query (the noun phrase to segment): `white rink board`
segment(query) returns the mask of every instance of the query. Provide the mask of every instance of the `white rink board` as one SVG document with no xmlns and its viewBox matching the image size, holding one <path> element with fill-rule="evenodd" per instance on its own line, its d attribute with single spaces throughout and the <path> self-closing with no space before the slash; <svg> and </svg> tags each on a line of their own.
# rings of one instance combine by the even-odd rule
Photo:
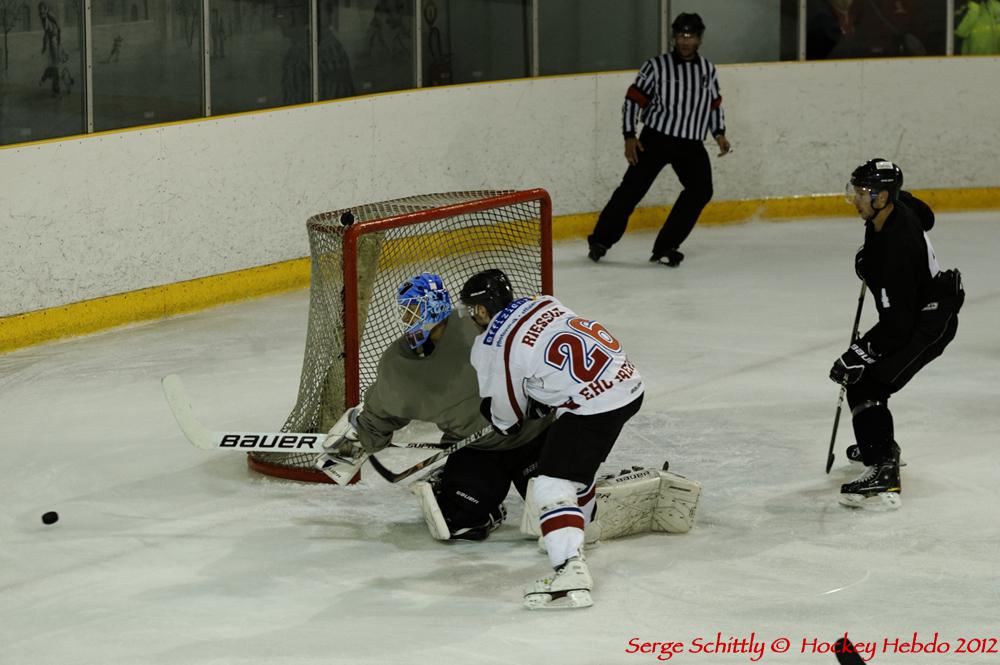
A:
<svg viewBox="0 0 1000 665">
<path fill-rule="evenodd" d="M 624 172 L 620 131 L 620 103 L 634 72 L 532 79 L 415 91 L 2 149 L 0 160 L 0 281 L 18 286 L 0 291 L 0 317 L 300 257 L 308 253 L 304 221 L 315 212 L 412 194 L 465 189 L 545 187 L 553 197 L 555 215 L 599 211 Z M 725 66 L 720 75 L 734 155 L 715 162 L 715 199 L 726 200 L 839 192 L 852 166 L 876 154 L 901 161 L 910 188 L 998 186 L 1000 89 L 983 84 L 995 77 L 1000 58 L 923 59 Z M 662 177 L 643 205 L 670 204 L 678 191 L 674 177 Z"/>
</svg>

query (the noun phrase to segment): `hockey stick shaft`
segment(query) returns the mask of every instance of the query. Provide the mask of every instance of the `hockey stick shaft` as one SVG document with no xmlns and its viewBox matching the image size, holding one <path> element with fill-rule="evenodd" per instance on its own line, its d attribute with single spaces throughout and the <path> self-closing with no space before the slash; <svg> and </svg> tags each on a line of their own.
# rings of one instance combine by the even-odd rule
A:
<svg viewBox="0 0 1000 665">
<path fill-rule="evenodd" d="M 396 483 L 426 468 L 460 449 L 478 441 L 490 434 L 494 431 L 492 427 L 487 427 L 459 441 L 448 445 L 439 452 L 399 472 L 394 472 L 385 467 L 374 455 L 369 456 L 368 461 L 378 474 L 391 483 Z"/>
<path fill-rule="evenodd" d="M 164 395 L 178 425 L 182 432 L 192 445 L 203 450 L 234 450 L 243 452 L 260 451 L 282 453 L 295 453 L 322 452 L 326 435 L 315 433 L 271 432 L 217 431 L 210 430 L 199 421 L 195 415 L 189 397 L 179 376 L 174 373 L 163 378 L 161 382 Z"/>
<path fill-rule="evenodd" d="M 194 414 L 190 399 L 179 375 L 168 375 L 162 379 L 162 386 L 166 400 L 182 432 L 192 445 L 200 449 L 245 452 L 255 451 L 284 454 L 322 453 L 326 451 L 323 445 L 328 437 L 322 433 L 310 433 L 247 431 L 213 431 L 200 422 Z M 392 447 L 442 450 L 446 443 L 390 443 Z"/>
<path fill-rule="evenodd" d="M 846 384 L 841 386 L 839 393 L 826 464 L 826 473 L 829 474 L 832 468 L 835 458 L 834 449 L 843 403 L 846 393 Z M 862 281 L 858 302 L 849 344 L 853 344 L 856 340 L 858 336 L 858 332 L 866 291 L 866 283 Z"/>
</svg>

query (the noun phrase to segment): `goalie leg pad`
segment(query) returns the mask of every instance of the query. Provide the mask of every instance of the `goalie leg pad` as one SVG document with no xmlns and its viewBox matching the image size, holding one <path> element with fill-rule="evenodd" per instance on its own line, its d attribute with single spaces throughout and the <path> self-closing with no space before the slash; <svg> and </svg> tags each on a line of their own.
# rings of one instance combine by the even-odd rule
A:
<svg viewBox="0 0 1000 665">
<path fill-rule="evenodd" d="M 609 539 L 649 532 L 686 533 L 693 525 L 701 488 L 698 483 L 670 472 L 647 469 L 637 469 L 621 475 L 605 478 L 598 481 L 596 489 L 598 509 L 597 513 L 602 529 L 602 538 Z"/>
<path fill-rule="evenodd" d="M 491 532 L 497 529 L 503 522 L 506 517 L 506 510 L 502 504 L 485 516 L 483 523 L 468 527 L 452 528 L 452 524 L 445 515 L 439 500 L 440 495 L 435 491 L 435 480 L 431 479 L 411 483 L 410 490 L 418 499 L 422 513 L 431 535 L 436 540 L 444 541 L 451 540 L 471 540 L 478 541 L 485 540 Z"/>
<path fill-rule="evenodd" d="M 694 525 L 697 507 L 701 491 L 701 485 L 697 482 L 676 474 L 666 471 L 658 471 L 661 480 L 656 510 L 653 517 L 653 531 L 672 533 L 687 533 Z"/>
<path fill-rule="evenodd" d="M 422 513 L 431 535 L 436 540 L 445 541 L 451 539 L 451 533 L 437 500 L 432 484 L 426 481 L 418 481 L 411 484 L 410 490 L 418 499 Z"/>
</svg>

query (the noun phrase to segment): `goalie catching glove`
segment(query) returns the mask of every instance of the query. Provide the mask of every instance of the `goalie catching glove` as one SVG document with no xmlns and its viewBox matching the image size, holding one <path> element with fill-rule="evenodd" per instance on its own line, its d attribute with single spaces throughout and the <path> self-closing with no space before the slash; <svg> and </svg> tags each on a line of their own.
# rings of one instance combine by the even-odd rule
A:
<svg viewBox="0 0 1000 665">
<path fill-rule="evenodd" d="M 865 369 L 876 361 L 876 355 L 869 344 L 853 343 L 849 349 L 836 360 L 830 371 L 830 377 L 834 382 L 844 385 L 849 385 L 857 382 L 861 377 Z"/>
<path fill-rule="evenodd" d="M 360 445 L 357 429 L 357 418 L 361 409 L 360 405 L 347 410 L 330 430 L 323 447 L 328 451 L 315 458 L 314 466 L 339 485 L 347 485 L 351 483 L 369 456 Z"/>
</svg>

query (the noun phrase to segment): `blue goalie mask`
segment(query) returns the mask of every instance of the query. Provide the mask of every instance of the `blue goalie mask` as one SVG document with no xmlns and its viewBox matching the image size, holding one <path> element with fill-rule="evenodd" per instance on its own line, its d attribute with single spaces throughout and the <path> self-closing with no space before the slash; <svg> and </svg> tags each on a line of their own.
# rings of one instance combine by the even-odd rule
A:
<svg viewBox="0 0 1000 665">
<path fill-rule="evenodd" d="M 445 320 L 452 311 L 452 303 L 448 292 L 444 287 L 441 277 L 431 273 L 422 273 L 407 280 L 400 285 L 396 298 L 399 309 L 399 324 L 405 335 L 410 348 L 418 349 L 427 341 L 430 331 L 439 323 Z"/>
</svg>

